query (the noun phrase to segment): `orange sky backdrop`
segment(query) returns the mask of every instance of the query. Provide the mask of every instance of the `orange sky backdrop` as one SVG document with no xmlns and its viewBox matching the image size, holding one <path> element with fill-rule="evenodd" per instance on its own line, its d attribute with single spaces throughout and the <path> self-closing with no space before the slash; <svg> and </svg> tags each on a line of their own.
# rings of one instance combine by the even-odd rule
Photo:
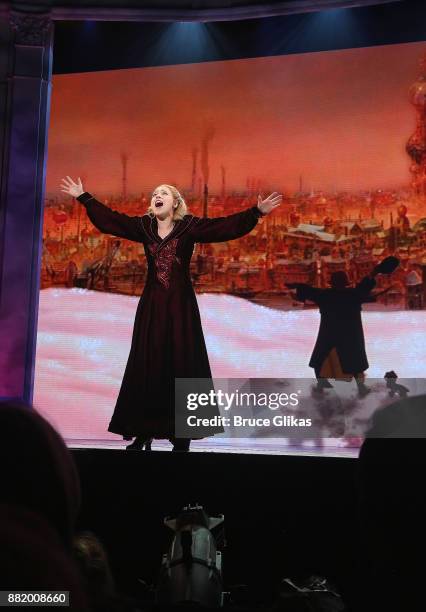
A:
<svg viewBox="0 0 426 612">
<path fill-rule="evenodd" d="M 228 188 L 245 188 L 247 176 L 255 176 L 267 181 L 272 188 L 291 192 L 297 189 L 302 174 L 305 188 L 317 190 L 387 188 L 409 183 L 409 159 L 405 152 L 405 144 L 415 127 L 415 112 L 408 100 L 408 89 L 420 72 L 419 62 L 426 50 L 426 42 L 242 60 L 54 76 L 48 150 L 47 191 L 48 195 L 59 195 L 58 183 L 63 175 L 86 176 L 85 188 L 99 194 L 121 194 L 121 150 L 128 153 L 128 192 L 136 193 L 164 182 L 173 182 L 181 188 L 189 187 L 191 179 L 191 149 L 199 147 L 205 125 L 213 125 L 216 131 L 210 147 L 210 185 L 212 193 L 220 189 L 220 165 L 226 166 Z"/>
</svg>

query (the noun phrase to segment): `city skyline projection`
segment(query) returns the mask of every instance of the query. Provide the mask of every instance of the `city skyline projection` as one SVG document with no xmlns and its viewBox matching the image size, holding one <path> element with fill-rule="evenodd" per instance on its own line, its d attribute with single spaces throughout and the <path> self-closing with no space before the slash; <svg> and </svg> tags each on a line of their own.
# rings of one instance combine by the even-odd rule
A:
<svg viewBox="0 0 426 612">
<path fill-rule="evenodd" d="M 258 192 L 283 191 L 283 204 L 262 222 L 251 235 L 233 243 L 206 246 L 196 251 L 191 270 L 196 292 L 229 293 L 282 309 L 297 307 L 286 283 L 303 282 L 327 288 L 332 272 L 343 270 L 355 284 L 388 254 L 398 257 L 402 263 L 394 275 L 381 279 L 381 288 L 388 291 L 377 300 L 380 308 L 423 309 L 426 302 L 426 230 L 425 97 L 426 43 L 414 43 L 368 48 L 273 57 L 59 76 L 54 78 L 50 131 L 41 287 L 66 286 L 137 295 L 144 287 L 146 265 L 142 245 L 101 236 L 88 220 L 84 208 L 59 191 L 62 176 L 81 177 L 85 189 L 118 210 L 133 215 L 146 213 L 152 188 L 161 183 L 175 184 L 184 194 L 191 214 L 214 217 L 230 214 L 254 204 Z"/>
</svg>

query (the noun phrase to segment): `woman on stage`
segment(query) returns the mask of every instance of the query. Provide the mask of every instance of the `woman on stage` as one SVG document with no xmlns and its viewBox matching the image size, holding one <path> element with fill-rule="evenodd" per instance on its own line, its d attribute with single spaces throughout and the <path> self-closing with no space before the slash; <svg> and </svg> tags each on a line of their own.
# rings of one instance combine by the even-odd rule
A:
<svg viewBox="0 0 426 612">
<path fill-rule="evenodd" d="M 211 219 L 194 217 L 188 213 L 184 200 L 176 188 L 170 185 L 161 185 L 154 190 L 147 215 L 133 217 L 111 210 L 85 191 L 80 179 L 76 182 L 69 177 L 62 181 L 61 191 L 76 198 L 85 206 L 91 221 L 100 232 L 143 243 L 148 264 L 148 273 L 145 287 L 137 308 L 130 353 L 116 405 L 108 430 L 129 439 L 135 437 L 134 442 L 126 448 L 134 450 L 149 448 L 152 438 L 169 439 L 173 444 L 173 450 L 189 450 L 190 440 L 175 438 L 174 427 L 174 390 L 175 378 L 212 378 L 196 297 L 191 282 L 189 266 L 195 243 L 221 242 L 238 238 L 250 232 L 256 225 L 260 217 L 269 213 L 280 204 L 282 196 L 274 192 L 264 200 L 259 196 L 257 205 L 242 212 L 225 217 Z"/>
</svg>

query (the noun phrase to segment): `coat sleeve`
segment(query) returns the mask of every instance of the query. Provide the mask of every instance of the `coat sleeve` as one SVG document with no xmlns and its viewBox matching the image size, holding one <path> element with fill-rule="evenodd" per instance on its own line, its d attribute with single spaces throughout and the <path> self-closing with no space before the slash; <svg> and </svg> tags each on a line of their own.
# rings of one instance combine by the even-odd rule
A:
<svg viewBox="0 0 426 612">
<path fill-rule="evenodd" d="M 366 276 L 356 285 L 355 290 L 358 298 L 361 303 L 366 302 L 375 302 L 375 296 L 371 294 L 371 290 L 372 291 L 376 285 L 375 279 L 369 276 Z"/>
<path fill-rule="evenodd" d="M 141 217 L 133 217 L 113 210 L 96 200 L 90 193 L 86 192 L 76 199 L 85 206 L 89 219 L 96 228 L 103 233 L 108 234 L 138 242 L 143 242 L 144 232 Z"/>
<path fill-rule="evenodd" d="M 296 289 L 296 299 L 299 301 L 304 301 L 308 300 L 313 302 L 318 303 L 321 298 L 323 294 L 323 290 L 303 283 L 295 283 L 287 286 Z"/>
<path fill-rule="evenodd" d="M 212 218 L 202 218 L 194 217 L 193 222 L 193 226 L 191 232 L 194 242 L 202 243 L 221 242 L 239 238 L 249 233 L 256 225 L 260 217 L 264 216 L 260 211 L 257 206 L 226 217 Z"/>
</svg>

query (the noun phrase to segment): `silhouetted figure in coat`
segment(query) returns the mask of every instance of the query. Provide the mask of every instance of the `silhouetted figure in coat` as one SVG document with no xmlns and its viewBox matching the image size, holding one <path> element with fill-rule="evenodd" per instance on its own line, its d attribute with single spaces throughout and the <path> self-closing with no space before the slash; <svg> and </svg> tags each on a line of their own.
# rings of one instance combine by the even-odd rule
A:
<svg viewBox="0 0 426 612">
<path fill-rule="evenodd" d="M 331 289 L 325 289 L 316 288 L 305 284 L 292 285 L 297 290 L 296 299 L 300 301 L 309 300 L 319 305 L 321 316 L 320 327 L 316 343 L 309 364 L 314 369 L 318 382 L 319 388 L 331 386 L 327 379 L 328 375 L 335 378 L 350 378 L 355 377 L 362 391 L 364 386 L 362 374 L 369 366 L 366 354 L 364 337 L 361 316 L 361 303 L 374 301 L 374 297 L 371 293 L 376 284 L 374 278 L 369 276 L 364 278 L 354 287 L 348 287 L 349 281 L 345 272 L 340 271 L 331 274 Z"/>
<path fill-rule="evenodd" d="M 344 271 L 334 272 L 331 276 L 331 288 L 327 289 L 316 288 L 305 284 L 298 283 L 286 285 L 296 290 L 296 299 L 300 301 L 310 300 L 318 305 L 321 313 L 321 320 L 317 340 L 309 364 L 315 371 L 319 389 L 331 386 L 326 377 L 340 378 L 350 380 L 355 377 L 361 396 L 370 390 L 364 385 L 364 372 L 369 366 L 366 353 L 364 336 L 361 316 L 362 304 L 368 302 L 374 302 L 377 296 L 371 292 L 376 285 L 375 276 L 379 274 L 389 274 L 394 271 L 399 264 L 399 260 L 394 257 L 388 257 L 375 267 L 370 275 L 365 277 L 354 287 L 349 287 L 349 279 Z"/>
</svg>

